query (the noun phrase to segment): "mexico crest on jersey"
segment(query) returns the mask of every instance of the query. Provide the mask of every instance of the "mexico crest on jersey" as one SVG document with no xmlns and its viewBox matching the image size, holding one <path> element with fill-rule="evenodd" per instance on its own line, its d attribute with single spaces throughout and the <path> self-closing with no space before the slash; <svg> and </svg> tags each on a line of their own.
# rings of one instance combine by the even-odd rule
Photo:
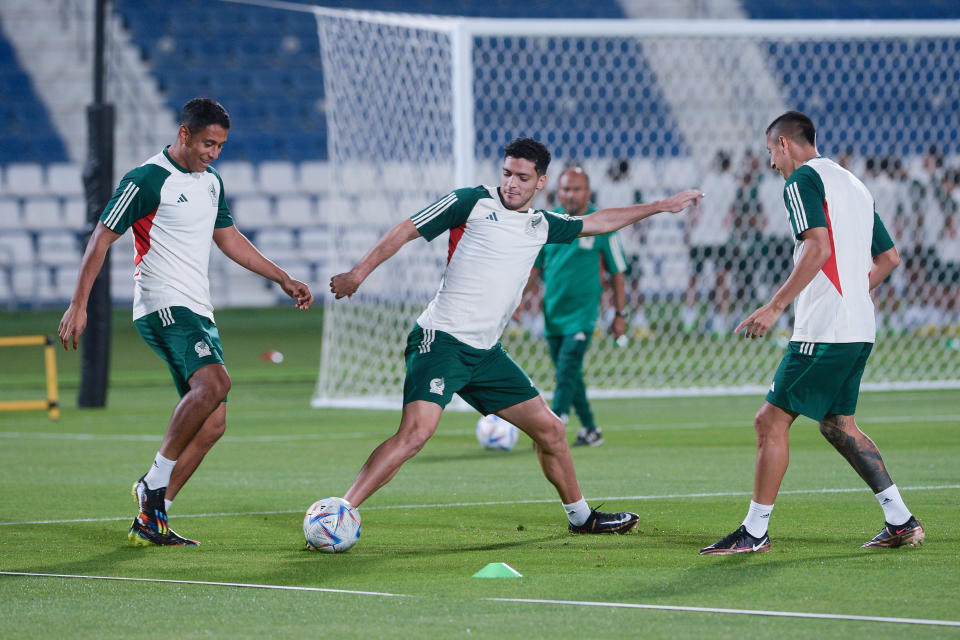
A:
<svg viewBox="0 0 960 640">
<path fill-rule="evenodd" d="M 543 215 L 537 214 L 530 218 L 527 223 L 525 230 L 527 234 L 532 235 L 536 234 L 540 225 L 543 221 Z"/>
<path fill-rule="evenodd" d="M 211 203 L 213 206 L 217 206 L 217 190 L 215 185 L 212 182 L 209 186 L 208 191 L 211 199 Z"/>
</svg>

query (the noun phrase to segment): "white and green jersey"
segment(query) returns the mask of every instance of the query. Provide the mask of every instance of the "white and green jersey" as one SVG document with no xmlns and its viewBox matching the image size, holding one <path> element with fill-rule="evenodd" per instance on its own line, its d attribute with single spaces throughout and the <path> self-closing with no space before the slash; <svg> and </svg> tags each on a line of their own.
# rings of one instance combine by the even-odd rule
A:
<svg viewBox="0 0 960 640">
<path fill-rule="evenodd" d="M 457 189 L 414 215 L 411 219 L 423 237 L 431 241 L 446 230 L 450 230 L 448 260 L 439 291 L 416 322 L 425 330 L 440 330 L 475 348 L 488 349 L 496 344 L 512 314 L 518 305 L 532 266 L 542 247 L 549 243 L 570 243 L 582 230 L 582 220 L 541 210 L 512 211 L 503 206 L 497 188 L 483 185 L 473 188 Z"/>
<path fill-rule="evenodd" d="M 869 292 L 869 274 L 873 266 L 872 257 L 893 247 L 892 241 L 876 211 L 873 197 L 861 181 L 848 171 L 827 158 L 815 157 L 794 171 L 787 179 L 784 189 L 784 199 L 794 233 L 797 237 L 810 227 L 826 227 L 829 232 L 831 255 L 820 271 L 798 296 L 794 305 L 795 322 L 792 341 L 818 343 L 874 342 L 876 334 L 874 308 Z M 794 252 L 794 260 L 798 261 L 804 252 L 804 242 L 798 239 Z"/>
<path fill-rule="evenodd" d="M 135 287 L 133 309 L 133 320 L 167 307 L 182 306 L 213 321 L 214 317 L 209 291 L 208 264 L 214 228 L 230 227 L 234 224 L 225 200 L 221 178 L 211 166 L 203 172 L 190 172 L 173 161 L 165 149 L 126 174 L 100 217 L 101 222 L 114 232 L 122 234 L 132 227 L 135 241 L 134 272 Z"/>
</svg>

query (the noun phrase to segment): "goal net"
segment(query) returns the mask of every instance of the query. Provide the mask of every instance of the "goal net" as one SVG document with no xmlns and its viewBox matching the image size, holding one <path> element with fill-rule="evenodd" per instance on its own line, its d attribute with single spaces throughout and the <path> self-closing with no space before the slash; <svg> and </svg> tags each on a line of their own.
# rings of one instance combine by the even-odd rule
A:
<svg viewBox="0 0 960 640">
<path fill-rule="evenodd" d="M 886 21 L 881 23 L 602 21 L 456 19 L 318 9 L 328 117 L 330 162 L 337 173 L 334 198 L 321 204 L 330 231 L 327 271 L 338 274 L 356 263 L 384 231 L 455 187 L 497 183 L 504 144 L 518 135 L 542 140 L 553 154 L 548 186 L 536 206 L 553 208 L 556 177 L 566 165 L 579 164 L 587 171 L 598 207 L 650 201 L 686 187 L 700 187 L 709 195 L 698 210 L 677 216 L 663 214 L 619 232 L 630 266 L 627 278 L 629 325 L 626 340 L 615 342 L 608 333 L 613 308 L 605 303 L 584 368 L 592 397 L 750 392 L 766 389 L 788 338 L 792 317 L 786 312 L 772 337 L 748 342 L 731 330 L 771 295 L 791 269 L 793 240 L 782 200 L 783 179 L 769 169 L 763 133 L 770 120 L 789 108 L 803 110 L 817 123 L 819 151 L 847 165 L 873 191 L 879 212 L 899 248 L 904 263 L 875 294 L 879 338 L 864 379 L 864 389 L 960 386 L 960 47 L 960 38 L 951 23 Z M 326 300 L 320 372 L 314 405 L 399 406 L 404 372 L 403 351 L 407 333 L 440 284 L 446 257 L 445 237 L 414 241 L 371 275 L 352 300 Z M 502 343 L 543 392 L 553 389 L 553 370 L 542 335 L 539 293 L 522 303 L 520 322 L 508 325 Z"/>
</svg>

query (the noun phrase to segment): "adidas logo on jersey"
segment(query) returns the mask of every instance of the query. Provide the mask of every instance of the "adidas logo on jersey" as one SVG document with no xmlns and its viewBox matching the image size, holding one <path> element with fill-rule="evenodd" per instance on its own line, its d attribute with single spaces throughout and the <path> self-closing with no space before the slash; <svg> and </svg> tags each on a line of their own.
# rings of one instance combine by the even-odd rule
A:
<svg viewBox="0 0 960 640">
<path fill-rule="evenodd" d="M 498 221 L 498 218 L 496 212 L 492 213 L 486 217 L 486 219 L 494 221 Z"/>
<path fill-rule="evenodd" d="M 185 195 L 181 193 L 177 201 L 179 203 L 184 203 L 188 202 L 188 200 Z"/>
</svg>

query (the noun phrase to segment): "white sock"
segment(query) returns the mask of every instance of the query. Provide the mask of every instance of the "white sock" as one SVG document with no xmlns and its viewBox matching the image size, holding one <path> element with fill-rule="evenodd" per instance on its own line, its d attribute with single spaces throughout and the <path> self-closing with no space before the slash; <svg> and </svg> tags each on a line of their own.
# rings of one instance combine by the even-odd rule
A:
<svg viewBox="0 0 960 640">
<path fill-rule="evenodd" d="M 767 533 L 769 519 L 774 505 L 762 505 L 751 500 L 748 513 L 743 523 L 748 533 L 755 538 L 759 538 L 763 536 Z"/>
<path fill-rule="evenodd" d="M 590 515 L 591 511 L 584 498 L 577 502 L 570 504 L 564 504 L 562 505 L 567 514 L 570 523 L 576 526 L 581 526 L 586 522 Z"/>
<path fill-rule="evenodd" d="M 884 490 L 875 494 L 884 512 L 886 522 L 892 525 L 900 525 L 906 523 L 911 516 L 911 512 L 907 509 L 896 485 L 894 484 Z"/>
<path fill-rule="evenodd" d="M 164 499 L 165 505 L 165 511 L 169 512 L 172 504 L 172 500 L 168 499 Z"/>
<path fill-rule="evenodd" d="M 153 489 L 157 489 L 168 486 L 172 470 L 177 460 L 170 460 L 164 457 L 158 452 L 153 463 L 144 480 L 148 488 Z"/>
</svg>

